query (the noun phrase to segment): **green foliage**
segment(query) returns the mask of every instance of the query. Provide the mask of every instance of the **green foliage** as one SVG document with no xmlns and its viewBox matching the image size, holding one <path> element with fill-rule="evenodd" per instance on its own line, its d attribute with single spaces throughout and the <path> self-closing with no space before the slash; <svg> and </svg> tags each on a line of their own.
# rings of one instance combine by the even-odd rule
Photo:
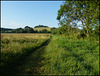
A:
<svg viewBox="0 0 100 76">
<path fill-rule="evenodd" d="M 98 0 L 92 1 L 78 1 L 72 0 L 74 1 L 66 1 L 61 5 L 59 10 L 58 11 L 57 21 L 58 19 L 60 23 L 60 25 L 64 26 L 63 25 L 65 25 L 67 27 L 71 26 L 71 28 L 72 26 L 73 25 L 75 28 L 77 26 L 78 28 L 77 24 L 75 24 L 79 21 L 83 22 L 82 23 L 83 31 L 85 29 L 86 30 L 85 34 L 88 36 L 90 36 L 91 32 L 91 30 L 92 30 L 97 26 L 98 28 L 99 24 L 99 4 L 100 2 L 96 1 Z M 68 30 L 69 32 L 70 28 L 69 27 L 69 31 L 68 29 L 65 30 Z M 73 24 L 72 25 L 71 25 L 69 24 L 71 23 Z"/>
<path fill-rule="evenodd" d="M 51 34 L 53 34 L 53 35 L 57 34 L 57 28 L 52 28 L 51 30 Z"/>
<path fill-rule="evenodd" d="M 41 67 L 45 69 L 43 70 L 42 74 L 45 75 L 99 75 L 99 42 L 95 41 L 91 41 L 85 40 L 86 41 L 80 40 L 69 39 L 68 35 L 67 37 L 61 36 L 54 36 L 51 42 L 46 49 L 45 53 L 43 55 L 45 59 L 42 62 L 43 66 Z"/>
<path fill-rule="evenodd" d="M 81 30 L 79 35 L 77 35 L 77 37 L 78 39 L 83 38 L 83 40 L 86 36 L 86 33 L 85 35 L 84 30 Z"/>
<path fill-rule="evenodd" d="M 57 30 L 57 33 L 60 34 L 64 34 L 66 31 L 64 25 L 63 27 L 59 27 Z"/>
</svg>

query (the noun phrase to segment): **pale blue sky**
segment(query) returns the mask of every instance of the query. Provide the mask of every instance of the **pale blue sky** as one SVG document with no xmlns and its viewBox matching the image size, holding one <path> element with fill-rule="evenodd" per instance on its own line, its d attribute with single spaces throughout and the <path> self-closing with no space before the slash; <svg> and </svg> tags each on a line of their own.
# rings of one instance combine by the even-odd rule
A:
<svg viewBox="0 0 100 76">
<path fill-rule="evenodd" d="M 51 27 L 58 27 L 58 23 L 60 23 L 56 20 L 57 14 L 59 12 L 56 12 L 60 9 L 60 5 L 61 5 L 63 1 L 1 1 L 1 27 L 8 28 L 17 28 L 22 27 L 22 28 L 26 26 L 34 27 L 35 26 L 41 24 L 41 25 L 45 25 Z"/>
</svg>

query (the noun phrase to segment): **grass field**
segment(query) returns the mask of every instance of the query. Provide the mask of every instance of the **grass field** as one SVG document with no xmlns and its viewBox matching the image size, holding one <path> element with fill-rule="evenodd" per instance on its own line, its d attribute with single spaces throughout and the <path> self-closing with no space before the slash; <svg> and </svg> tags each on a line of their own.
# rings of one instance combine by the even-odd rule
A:
<svg viewBox="0 0 100 76">
<path fill-rule="evenodd" d="M 22 59 L 27 55 L 32 52 L 37 48 L 43 44 L 48 38 L 49 40 L 49 34 L 1 34 L 1 59 L 0 66 L 4 67 L 10 64 L 12 64 L 18 62 L 19 59 Z"/>
<path fill-rule="evenodd" d="M 83 40 L 85 41 L 81 40 L 75 40 L 71 38 L 67 37 L 59 36 L 54 36 L 52 40 L 45 50 L 45 51 L 44 55 L 43 55 L 45 59 L 42 62 L 43 66 L 40 69 L 42 70 L 42 74 L 47 75 L 99 75 L 99 41 L 93 41 Z"/>
<path fill-rule="evenodd" d="M 0 66 L 4 67 L 3 68 L 2 72 L 5 74 L 10 74 L 27 75 L 25 76 L 34 75 L 99 75 L 99 41 L 95 40 L 94 41 L 85 39 L 77 39 L 72 37 L 62 36 L 52 36 L 52 39 L 49 39 L 51 35 L 47 34 L 1 34 L 1 61 Z M 49 40 L 48 42 L 48 38 Z"/>
</svg>

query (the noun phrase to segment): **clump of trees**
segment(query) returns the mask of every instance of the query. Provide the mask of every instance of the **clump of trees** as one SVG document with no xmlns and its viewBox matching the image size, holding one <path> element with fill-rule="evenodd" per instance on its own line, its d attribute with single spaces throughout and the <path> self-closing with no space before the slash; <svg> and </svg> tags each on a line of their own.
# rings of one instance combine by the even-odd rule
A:
<svg viewBox="0 0 100 76">
<path fill-rule="evenodd" d="M 14 29 L 10 32 L 12 33 L 34 33 L 35 32 L 32 27 L 26 26 L 24 28 L 20 28 Z"/>
<path fill-rule="evenodd" d="M 23 28 L 11 29 L 6 29 L 2 28 L 4 29 L 1 28 L 1 33 L 49 33 L 51 32 L 46 29 L 44 29 L 40 31 L 34 30 L 32 27 L 26 26 Z"/>
<path fill-rule="evenodd" d="M 39 25 L 37 26 L 33 27 L 35 28 L 42 27 L 47 27 L 49 26 Z"/>
<path fill-rule="evenodd" d="M 65 35 L 74 34 L 76 32 L 80 32 L 80 36 L 87 37 L 89 37 L 95 35 L 100 35 L 99 22 L 100 21 L 99 18 L 99 4 L 100 2 L 96 0 L 92 1 L 93 0 L 89 1 L 77 1 L 73 0 L 71 1 L 66 1 L 62 3 L 62 6 L 61 4 L 59 11 L 58 9 L 58 14 L 57 19 L 59 22 L 60 27 L 57 29 L 60 34 L 67 34 Z M 83 23 L 80 25 L 76 24 L 79 22 Z M 77 28 L 79 27 L 83 28 L 81 30 Z"/>
<path fill-rule="evenodd" d="M 53 27 L 52 29 L 51 27 L 51 34 L 55 35 L 56 33 L 57 35 L 57 28 Z"/>
</svg>

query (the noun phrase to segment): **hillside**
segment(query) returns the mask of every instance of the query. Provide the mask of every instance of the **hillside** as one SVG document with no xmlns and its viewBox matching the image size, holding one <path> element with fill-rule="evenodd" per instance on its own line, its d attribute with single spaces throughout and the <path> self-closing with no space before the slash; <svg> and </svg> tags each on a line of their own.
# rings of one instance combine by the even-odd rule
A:
<svg viewBox="0 0 100 76">
<path fill-rule="evenodd" d="M 34 31 L 38 30 L 36 31 L 43 31 L 41 30 L 45 29 L 49 31 L 51 31 L 51 28 L 49 27 L 37 27 L 32 29 L 36 30 Z"/>
</svg>

